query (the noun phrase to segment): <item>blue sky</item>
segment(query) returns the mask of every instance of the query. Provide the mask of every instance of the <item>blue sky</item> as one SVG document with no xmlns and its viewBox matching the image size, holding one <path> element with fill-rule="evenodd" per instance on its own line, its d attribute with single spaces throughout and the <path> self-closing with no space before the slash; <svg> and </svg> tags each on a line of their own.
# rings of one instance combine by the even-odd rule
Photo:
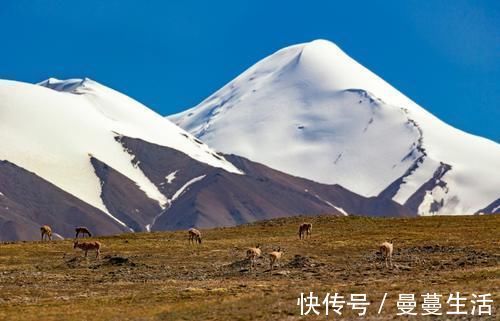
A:
<svg viewBox="0 0 500 321">
<path fill-rule="evenodd" d="M 445 121 L 466 131 L 500 142 L 500 1 L 471 0 L 435 1 L 408 0 L 402 1 L 262 1 L 258 0 L 222 1 L 112 1 L 0 0 L 0 78 L 37 82 L 52 76 L 58 78 L 89 77 L 125 93 L 163 114 L 174 113 L 195 105 L 260 59 L 285 46 L 321 38 L 333 41 L 351 56 L 386 80 L 415 101 Z"/>
</svg>

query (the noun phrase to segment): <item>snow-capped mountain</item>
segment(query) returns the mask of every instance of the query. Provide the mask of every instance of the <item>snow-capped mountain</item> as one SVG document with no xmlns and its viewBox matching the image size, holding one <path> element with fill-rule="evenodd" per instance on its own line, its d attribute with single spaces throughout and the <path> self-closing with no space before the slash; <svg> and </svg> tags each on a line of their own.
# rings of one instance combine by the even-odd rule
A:
<svg viewBox="0 0 500 321">
<path fill-rule="evenodd" d="M 490 140 L 466 133 L 443 122 L 412 101 L 379 77 L 352 59 L 333 43 L 322 39 L 285 48 L 260 61 L 195 107 L 168 118 L 214 148 L 226 153 L 233 153 L 291 174 L 328 184 L 339 184 L 364 196 L 379 196 L 392 199 L 422 215 L 437 214 L 473 214 L 481 211 L 500 212 L 500 171 L 500 145 Z"/>
<path fill-rule="evenodd" d="M 267 218 L 303 214 L 333 214 L 356 213 L 372 215 L 411 215 L 411 211 L 397 203 L 379 198 L 365 198 L 336 185 L 325 185 L 293 177 L 233 155 L 227 156 L 216 152 L 190 134 L 140 103 L 118 92 L 89 79 L 76 79 L 64 80 L 50 79 L 37 85 L 12 81 L 0 80 L 0 192 L 0 240 L 38 238 L 39 227 L 43 224 L 51 225 L 54 231 L 64 237 L 72 237 L 75 225 L 86 225 L 98 235 L 130 231 L 141 231 L 231 225 Z"/>
<path fill-rule="evenodd" d="M 161 206 L 165 206 L 167 200 L 140 170 L 131 163 L 131 156 L 114 138 L 119 135 L 139 138 L 182 151 L 197 160 L 235 172 L 239 171 L 232 164 L 216 157 L 215 153 L 203 144 L 197 143 L 193 137 L 164 119 L 149 109 L 128 97 L 88 79 L 61 81 L 50 79 L 38 85 L 4 81 L 0 82 L 1 116 L 0 138 L 3 143 L 0 152 L 0 159 L 6 159 L 32 172 L 104 212 L 108 212 L 100 197 L 101 192 L 100 183 L 88 159 L 90 155 L 104 162 L 135 182 L 149 197 L 156 200 Z M 78 183 L 74 184 L 77 177 Z"/>
</svg>

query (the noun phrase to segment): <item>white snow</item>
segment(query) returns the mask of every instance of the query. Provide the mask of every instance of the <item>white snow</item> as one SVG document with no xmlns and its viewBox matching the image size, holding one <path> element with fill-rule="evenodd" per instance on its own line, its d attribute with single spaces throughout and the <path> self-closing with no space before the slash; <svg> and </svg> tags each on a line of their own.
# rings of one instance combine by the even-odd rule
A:
<svg viewBox="0 0 500 321">
<path fill-rule="evenodd" d="M 192 179 L 187 182 L 177 191 L 174 194 L 170 200 L 170 204 L 171 203 L 177 199 L 189 186 L 197 182 L 202 180 L 206 175 L 202 175 Z"/>
<path fill-rule="evenodd" d="M 435 200 L 436 199 L 434 195 L 435 190 L 439 189 L 439 187 L 437 187 L 431 191 L 426 191 L 425 194 L 424 198 L 418 209 L 418 213 L 421 215 L 426 216 L 430 216 L 434 214 L 436 214 L 435 213 L 431 211 L 431 205 Z"/>
<path fill-rule="evenodd" d="M 176 175 L 178 171 L 177 169 L 176 171 L 174 171 L 168 174 L 165 178 L 166 182 L 169 184 L 171 184 L 176 177 Z"/>
<path fill-rule="evenodd" d="M 343 214 L 344 216 L 348 216 L 348 213 L 343 209 L 344 208 L 338 207 L 334 205 L 330 202 L 326 200 L 325 200 L 318 195 L 316 194 L 315 196 L 329 206 L 336 209 L 337 210 Z"/>
<path fill-rule="evenodd" d="M 215 167 L 220 167 L 230 172 L 242 174 L 241 172 L 224 159 L 220 160 L 214 157 L 215 152 L 205 144 L 197 141 L 194 137 L 169 121 L 165 122 L 165 119 L 155 112 L 137 101 L 121 93 L 87 78 L 84 78 L 78 87 L 71 86 L 71 93 L 75 96 L 82 96 L 91 102 L 93 108 L 99 111 L 101 115 L 109 119 L 113 124 L 113 131 L 129 137 L 133 137 L 142 139 L 152 143 L 176 149 L 199 161 Z M 59 87 L 61 82 L 67 82 L 52 78 L 39 84 L 52 88 L 51 84 L 55 84 L 55 87 Z M 75 80 L 68 80 L 72 84 Z"/>
<path fill-rule="evenodd" d="M 119 135 L 142 139 L 149 142 L 176 149 L 201 162 L 233 172 L 240 173 L 232 164 L 223 159 L 218 159 L 213 156 L 214 152 L 204 144 L 197 143 L 192 136 L 143 105 L 124 95 L 88 79 L 81 80 L 75 79 L 64 81 L 49 79 L 40 85 L 4 80 L 0 80 L 0 140 L 2 144 L 0 151 L 0 160 L 7 160 L 39 176 L 84 201 L 107 213 L 121 225 L 126 225 L 111 215 L 101 199 L 101 184 L 90 161 L 90 155 L 105 163 L 130 179 L 150 198 L 155 200 L 163 207 L 169 201 L 144 174 L 139 167 L 132 164 L 133 155 L 129 154 L 115 138 Z"/>
<path fill-rule="evenodd" d="M 4 196 L 5 195 L 1 192 L 0 191 L 0 196 Z"/>
<path fill-rule="evenodd" d="M 57 239 L 64 240 L 64 237 L 57 233 L 53 233 L 51 234 L 57 238 Z"/>
<path fill-rule="evenodd" d="M 403 204 L 424 182 L 430 179 L 442 161 L 453 167 L 443 178 L 448 187 L 445 195 L 430 194 L 426 201 L 435 196 L 443 199 L 444 205 L 437 214 L 471 214 L 500 197 L 500 144 L 463 132 L 444 123 L 405 96 L 382 79 L 352 59 L 333 43 L 323 40 L 287 47 L 260 61 L 198 105 L 182 113 L 170 116 L 171 120 L 218 150 L 243 156 L 291 174 L 330 184 L 336 183 L 364 196 L 374 196 L 404 174 L 422 153 L 416 147 L 420 138 L 427 155 L 419 168 L 407 177 L 394 199 Z M 424 205 L 421 214 L 427 214 Z"/>
<path fill-rule="evenodd" d="M 168 207 L 170 207 L 175 200 L 182 195 L 183 192 L 187 190 L 190 186 L 197 182 L 202 180 L 206 175 L 201 175 L 190 180 L 183 185 L 180 189 L 176 191 L 172 197 L 168 200 Z M 151 224 L 147 224 L 145 227 L 148 232 L 150 232 L 152 227 L 160 216 L 164 214 L 167 211 L 163 211 L 154 217 Z"/>
<path fill-rule="evenodd" d="M 344 216 L 348 216 L 348 214 L 344 209 L 340 207 L 334 206 L 337 210 L 341 212 Z"/>
<path fill-rule="evenodd" d="M 499 209 L 500 211 L 500 206 L 497 207 L 492 210 L 492 213 L 496 213 Z"/>
</svg>

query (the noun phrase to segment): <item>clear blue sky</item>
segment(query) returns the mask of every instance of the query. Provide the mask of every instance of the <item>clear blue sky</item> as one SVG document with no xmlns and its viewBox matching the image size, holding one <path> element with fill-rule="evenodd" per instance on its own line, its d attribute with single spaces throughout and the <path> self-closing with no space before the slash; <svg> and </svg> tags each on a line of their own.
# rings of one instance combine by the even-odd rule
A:
<svg viewBox="0 0 500 321">
<path fill-rule="evenodd" d="M 256 0 L 202 1 L 132 1 L 0 0 L 0 78 L 37 82 L 52 76 L 58 78 L 89 77 L 134 97 L 162 114 L 174 113 L 196 104 L 260 59 L 285 46 L 320 38 L 334 41 L 347 53 L 443 120 L 466 131 L 500 141 L 500 1 L 473 0 L 425 1 L 418 0 L 390 1 L 262 1 Z"/>
</svg>

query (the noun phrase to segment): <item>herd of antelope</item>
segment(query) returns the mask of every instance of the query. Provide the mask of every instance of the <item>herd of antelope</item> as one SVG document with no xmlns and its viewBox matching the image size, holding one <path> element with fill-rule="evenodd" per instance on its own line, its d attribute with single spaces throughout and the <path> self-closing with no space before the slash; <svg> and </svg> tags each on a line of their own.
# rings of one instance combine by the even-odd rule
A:
<svg viewBox="0 0 500 321">
<path fill-rule="evenodd" d="M 99 258 L 100 250 L 102 246 L 100 242 L 96 241 L 84 242 L 79 242 L 78 238 L 81 234 L 84 239 L 85 236 L 92 237 L 91 232 L 85 227 L 76 227 L 75 230 L 76 233 L 73 248 L 75 249 L 80 248 L 85 254 L 86 258 L 89 250 L 96 251 L 96 259 Z M 383 242 L 379 247 L 380 252 L 385 263 L 386 268 L 393 267 L 393 263 L 392 259 L 393 253 L 393 240 Z M 262 256 L 262 251 L 259 243 L 257 246 L 246 249 L 246 259 L 249 261 L 250 269 L 255 268 L 255 261 Z M 274 250 L 268 254 L 270 265 L 270 271 L 273 271 L 275 265 L 280 263 L 283 252 L 281 247 L 276 250 Z M 300 240 L 304 240 L 311 237 L 312 233 L 312 223 L 303 223 L 299 225 L 298 234 Z M 197 229 L 191 227 L 188 231 L 188 242 L 191 244 L 202 244 L 202 233 Z M 52 240 L 52 231 L 51 227 L 47 225 L 44 225 L 40 228 L 41 232 L 41 241 L 48 240 Z"/>
<path fill-rule="evenodd" d="M 77 240 L 80 234 L 84 238 L 86 234 L 90 238 L 92 236 L 91 232 L 85 227 L 76 227 L 75 230 L 76 233 L 73 245 L 74 249 L 80 248 L 85 254 L 86 258 L 89 250 L 96 251 L 96 259 L 99 258 L 101 246 L 101 243 L 97 241 L 81 242 Z M 44 225 L 40 228 L 41 232 L 41 241 L 48 240 L 52 240 L 52 231 L 51 227 L 47 225 Z"/>
<path fill-rule="evenodd" d="M 393 240 L 383 242 L 379 247 L 380 252 L 385 263 L 386 268 L 393 267 L 392 257 L 393 253 Z M 251 247 L 246 250 L 246 258 L 248 261 L 250 270 L 255 269 L 256 260 L 262 256 L 262 250 L 259 243 L 255 247 Z M 310 238 L 312 234 L 312 223 L 303 223 L 299 225 L 298 234 L 299 239 L 304 240 Z M 270 266 L 270 271 L 273 271 L 275 265 L 279 263 L 283 254 L 281 247 L 276 250 L 274 250 L 268 254 Z M 190 243 L 197 243 L 201 244 L 202 240 L 201 232 L 196 229 L 192 228 L 188 230 L 188 239 Z"/>
</svg>

